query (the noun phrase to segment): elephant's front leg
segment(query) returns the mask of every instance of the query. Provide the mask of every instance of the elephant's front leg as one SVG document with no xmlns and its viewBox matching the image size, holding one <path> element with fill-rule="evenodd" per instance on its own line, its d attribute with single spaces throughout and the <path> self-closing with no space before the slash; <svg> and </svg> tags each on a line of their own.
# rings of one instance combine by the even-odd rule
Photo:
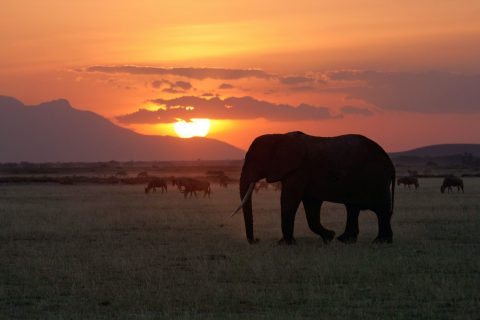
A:
<svg viewBox="0 0 480 320">
<path fill-rule="evenodd" d="M 335 237 L 335 232 L 331 230 L 324 228 L 321 223 L 320 218 L 320 212 L 322 201 L 313 199 L 308 197 L 304 197 L 302 201 L 305 211 L 309 228 L 315 233 L 321 236 L 324 242 L 324 243 L 328 243 Z"/>
<path fill-rule="evenodd" d="M 345 229 L 344 233 L 337 238 L 340 241 L 344 243 L 355 243 L 357 240 L 358 235 L 359 231 L 358 218 L 360 210 L 360 209 L 352 205 L 346 205 L 347 213 L 347 220 Z"/>
<path fill-rule="evenodd" d="M 286 245 L 296 244 L 295 240 L 293 236 L 294 225 L 296 212 L 301 201 L 303 192 L 303 187 L 297 183 L 293 180 L 289 182 L 282 182 L 281 203 L 281 223 L 283 238 L 279 242 L 279 244 L 288 244 Z"/>
</svg>

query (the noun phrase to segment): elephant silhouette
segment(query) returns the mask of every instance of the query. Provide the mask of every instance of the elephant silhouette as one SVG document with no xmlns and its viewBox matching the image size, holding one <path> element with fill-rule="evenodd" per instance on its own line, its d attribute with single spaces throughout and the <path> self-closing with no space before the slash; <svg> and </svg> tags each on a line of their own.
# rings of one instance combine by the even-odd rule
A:
<svg viewBox="0 0 480 320">
<path fill-rule="evenodd" d="M 299 204 L 303 203 L 309 227 L 315 233 L 321 236 L 324 242 L 330 242 L 336 233 L 323 227 L 320 221 L 320 211 L 322 203 L 326 201 L 344 204 L 347 210 L 347 220 L 344 233 L 336 239 L 345 243 L 355 242 L 359 233 L 358 218 L 360 211 L 370 209 L 376 214 L 378 221 L 378 234 L 374 242 L 392 242 L 393 234 L 390 221 L 393 213 L 395 181 L 395 168 L 388 154 L 375 142 L 363 136 L 353 134 L 334 137 L 314 137 L 298 131 L 285 134 L 269 134 L 258 137 L 251 144 L 246 154 L 240 177 L 240 190 L 241 204 L 231 215 L 243 208 L 245 228 L 248 242 L 252 244 L 258 241 L 253 235 L 252 191 L 259 180 L 266 178 L 267 183 L 281 182 L 281 226 L 283 238 L 278 242 L 284 244 L 295 244 L 293 233 L 295 217 Z"/>
</svg>

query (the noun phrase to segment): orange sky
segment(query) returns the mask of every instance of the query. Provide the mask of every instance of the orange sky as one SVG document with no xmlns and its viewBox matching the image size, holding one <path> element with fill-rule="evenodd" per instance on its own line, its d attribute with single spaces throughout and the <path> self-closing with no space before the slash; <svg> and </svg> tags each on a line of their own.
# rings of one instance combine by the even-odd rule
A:
<svg viewBox="0 0 480 320">
<path fill-rule="evenodd" d="M 451 142 L 480 143 L 480 75 L 480 1 L 320 1 L 316 0 L 278 1 L 136 1 L 129 4 L 117 1 L 19 1 L 3 2 L 0 26 L 0 94 L 15 97 L 30 105 L 62 97 L 69 100 L 76 108 L 94 111 L 117 123 L 142 133 L 174 135 L 171 123 L 140 123 L 136 120 L 119 121 L 118 117 L 133 113 L 142 108 L 152 110 L 160 105 L 145 102 L 156 99 L 169 100 L 185 96 L 226 99 L 245 96 L 268 103 L 264 112 L 254 110 L 249 114 L 219 116 L 214 106 L 205 106 L 204 116 L 213 119 L 209 136 L 246 149 L 255 136 L 264 133 L 300 130 L 317 135 L 333 135 L 352 132 L 365 134 L 381 143 L 387 150 L 396 151 L 428 144 Z M 296 108 L 303 104 L 329 111 L 327 117 L 309 118 L 317 111 L 301 112 Z M 264 76 L 241 76 L 242 72 L 250 73 L 253 69 L 263 72 Z M 275 112 L 278 104 L 290 106 L 285 114 Z M 146 66 L 157 68 L 146 73 L 140 68 Z M 103 66 L 111 69 L 88 69 L 93 66 Z M 126 73 L 122 66 L 133 66 Z M 177 68 L 188 68 L 188 73 Z"/>
</svg>

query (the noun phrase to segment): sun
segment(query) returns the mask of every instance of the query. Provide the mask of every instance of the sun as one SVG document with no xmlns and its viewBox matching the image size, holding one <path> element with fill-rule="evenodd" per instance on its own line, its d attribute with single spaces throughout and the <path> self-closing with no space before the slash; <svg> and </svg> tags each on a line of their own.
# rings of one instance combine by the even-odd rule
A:
<svg viewBox="0 0 480 320">
<path fill-rule="evenodd" d="M 210 124 L 210 119 L 202 119 L 192 118 L 189 122 L 179 119 L 176 123 L 172 124 L 177 135 L 181 138 L 189 138 L 197 136 L 201 137 L 205 137 L 208 133 L 210 128 L 211 122 Z"/>
</svg>

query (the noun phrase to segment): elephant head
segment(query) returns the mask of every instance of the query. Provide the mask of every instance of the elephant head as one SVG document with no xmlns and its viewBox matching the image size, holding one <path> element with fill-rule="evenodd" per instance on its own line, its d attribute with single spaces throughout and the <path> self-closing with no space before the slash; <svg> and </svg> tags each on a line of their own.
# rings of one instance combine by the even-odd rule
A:
<svg viewBox="0 0 480 320">
<path fill-rule="evenodd" d="M 247 152 L 243 166 L 240 179 L 240 195 L 243 203 L 238 207 L 234 214 L 243 206 L 244 219 L 247 238 L 250 243 L 254 243 L 258 240 L 254 238 L 253 232 L 252 191 L 256 182 L 264 178 L 270 183 L 281 181 L 291 173 L 300 168 L 305 159 L 307 153 L 306 146 L 302 139 L 300 134 L 295 132 L 287 134 L 270 134 L 261 136 L 255 139 Z"/>
</svg>

